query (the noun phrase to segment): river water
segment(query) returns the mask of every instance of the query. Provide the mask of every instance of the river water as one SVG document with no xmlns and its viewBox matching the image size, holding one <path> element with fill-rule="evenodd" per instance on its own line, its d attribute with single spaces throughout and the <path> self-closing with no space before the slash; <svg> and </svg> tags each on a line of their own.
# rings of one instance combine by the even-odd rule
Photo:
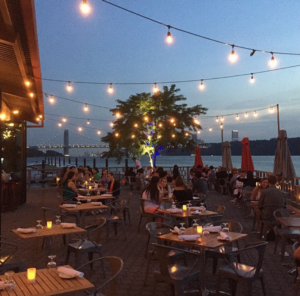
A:
<svg viewBox="0 0 300 296">
<path fill-rule="evenodd" d="M 194 163 L 195 156 L 158 156 L 157 159 L 156 166 L 167 167 L 172 167 L 176 164 L 179 166 L 185 166 L 192 167 Z M 272 172 L 273 170 L 274 156 L 252 156 L 254 167 L 257 170 Z M 220 166 L 222 163 L 222 156 L 202 156 L 203 163 L 209 165 L 216 167 Z M 300 176 L 300 156 L 292 156 L 292 158 L 296 173 L 297 176 Z M 123 159 L 119 165 L 114 159 L 108 159 L 109 167 L 125 167 L 125 160 Z M 241 167 L 241 156 L 232 156 L 232 162 L 234 167 L 239 168 Z M 105 160 L 98 157 L 96 160 L 96 167 L 101 168 L 105 167 Z M 140 160 L 143 167 L 149 166 L 149 158 L 143 155 Z M 27 158 L 27 164 L 31 164 L 35 161 L 40 162 L 46 158 L 41 157 L 36 158 Z M 93 166 L 93 161 L 94 157 L 86 157 L 86 165 Z M 84 157 L 78 157 L 78 166 L 84 164 Z M 129 159 L 128 162 L 128 166 L 134 166 L 133 160 Z M 71 157 L 71 164 L 75 164 L 75 157 Z M 66 164 L 69 164 L 69 159 L 66 157 Z M 61 158 L 61 165 L 63 165 L 63 158 Z M 58 156 L 57 159 L 56 157 L 58 166 Z M 54 157 L 53 159 L 53 165 L 54 163 Z"/>
</svg>

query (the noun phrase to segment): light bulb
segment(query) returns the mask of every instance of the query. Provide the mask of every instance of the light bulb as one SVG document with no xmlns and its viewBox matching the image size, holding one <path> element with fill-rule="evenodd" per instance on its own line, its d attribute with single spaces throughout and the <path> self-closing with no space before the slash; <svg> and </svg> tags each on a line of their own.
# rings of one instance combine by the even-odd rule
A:
<svg viewBox="0 0 300 296">
<path fill-rule="evenodd" d="M 149 120 L 148 116 L 145 116 L 144 119 L 146 122 Z"/>
<path fill-rule="evenodd" d="M 209 131 L 212 131 L 212 128 L 209 128 Z"/>
<path fill-rule="evenodd" d="M 15 115 L 19 114 L 19 110 L 14 110 L 11 112 Z"/>
<path fill-rule="evenodd" d="M 253 74 L 252 72 L 251 74 L 250 83 L 254 83 L 255 81 Z"/>
<path fill-rule="evenodd" d="M 157 138 L 160 139 L 161 137 L 161 135 L 158 135 Z"/>
<path fill-rule="evenodd" d="M 25 81 L 25 86 L 28 87 L 31 85 L 31 82 L 28 80 Z"/>
<path fill-rule="evenodd" d="M 198 129 L 197 134 L 200 134 L 202 132 L 199 130 Z"/>
<path fill-rule="evenodd" d="M 53 96 L 51 95 L 49 98 L 49 102 L 50 104 L 54 104 L 55 102 L 55 100 Z"/>
<path fill-rule="evenodd" d="M 234 50 L 234 45 L 232 45 L 232 50 L 228 58 L 230 62 L 235 63 L 237 61 L 238 57 Z"/>
<path fill-rule="evenodd" d="M 114 125 L 113 121 L 112 123 L 111 121 L 110 126 L 113 127 Z"/>
<path fill-rule="evenodd" d="M 200 124 L 200 121 L 199 120 L 195 118 L 194 121 L 195 124 Z"/>
<path fill-rule="evenodd" d="M 115 115 L 118 119 L 121 115 L 118 111 Z"/>
<path fill-rule="evenodd" d="M 256 117 L 258 116 L 257 112 L 255 111 L 254 110 L 253 116 Z"/>
<path fill-rule="evenodd" d="M 153 93 L 157 93 L 159 90 L 156 84 L 157 83 L 154 83 L 153 92 Z"/>
<path fill-rule="evenodd" d="M 205 86 L 202 79 L 199 86 L 199 87 L 200 90 L 204 90 L 205 88 Z"/>
<path fill-rule="evenodd" d="M 269 62 L 269 66 L 272 68 L 276 67 L 277 65 L 277 61 L 273 55 L 273 52 L 272 54 L 271 52 L 272 56 Z"/>
<path fill-rule="evenodd" d="M 187 132 L 186 131 L 185 136 L 189 136 L 189 133 Z"/>
<path fill-rule="evenodd" d="M 135 122 L 134 127 L 136 127 L 137 129 L 138 126 L 137 122 L 136 124 Z"/>
<path fill-rule="evenodd" d="M 172 134 L 172 138 L 175 138 L 175 134 Z"/>
<path fill-rule="evenodd" d="M 71 82 L 68 82 L 68 84 L 66 88 L 68 92 L 72 92 L 73 90 L 73 86 L 72 88 Z"/>
<path fill-rule="evenodd" d="M 40 114 L 39 117 L 40 118 L 42 119 L 43 117 L 44 116 Z"/>
<path fill-rule="evenodd" d="M 91 8 L 89 4 L 88 5 L 87 0 L 83 0 L 80 6 L 80 8 L 81 12 L 85 15 L 87 15 L 91 12 Z"/>
<path fill-rule="evenodd" d="M 90 125 L 90 121 L 88 119 L 87 124 Z"/>
<path fill-rule="evenodd" d="M 100 135 L 101 133 L 100 129 L 99 131 L 98 129 L 97 134 Z"/>
<path fill-rule="evenodd" d="M 239 115 L 237 113 L 236 118 L 236 120 L 239 120 Z"/>
<path fill-rule="evenodd" d="M 222 121 L 220 122 L 224 122 L 224 117 L 222 115 L 220 120 Z"/>
<path fill-rule="evenodd" d="M 134 133 L 132 136 L 131 134 L 131 138 L 135 138 L 135 137 Z"/>
<path fill-rule="evenodd" d="M 34 97 L 34 93 L 32 92 L 28 94 L 30 95 L 29 96 L 32 98 Z"/>
<path fill-rule="evenodd" d="M 115 91 L 114 90 L 111 82 L 110 85 L 108 89 L 107 90 L 109 94 L 111 94 Z"/>
<path fill-rule="evenodd" d="M 85 104 L 84 109 L 85 112 L 88 112 L 89 110 L 88 106 L 89 105 Z"/>
<path fill-rule="evenodd" d="M 216 120 L 216 122 L 219 122 L 219 117 L 217 115 Z"/>
<path fill-rule="evenodd" d="M 119 133 L 115 133 L 115 137 L 119 137 Z"/>
<path fill-rule="evenodd" d="M 174 123 L 175 119 L 173 118 L 171 118 L 170 121 L 172 123 Z"/>
<path fill-rule="evenodd" d="M 6 119 L 6 115 L 3 113 L 0 114 L 0 119 L 3 120 L 5 120 Z"/>
<path fill-rule="evenodd" d="M 37 116 L 36 121 L 39 122 L 40 120 L 39 116 L 38 118 Z"/>
<path fill-rule="evenodd" d="M 173 42 L 173 38 L 170 31 L 170 26 L 168 26 L 168 31 L 166 39 L 166 41 L 168 44 L 172 44 Z"/>
<path fill-rule="evenodd" d="M 247 119 L 248 116 L 248 113 L 246 111 L 244 115 Z"/>
<path fill-rule="evenodd" d="M 62 120 L 64 122 L 68 121 L 67 120 L 66 117 L 63 117 Z"/>
<path fill-rule="evenodd" d="M 159 123 L 158 126 L 161 127 L 163 126 L 162 123 Z"/>
<path fill-rule="evenodd" d="M 221 129 L 223 129 L 223 123 L 221 123 L 220 126 Z"/>
<path fill-rule="evenodd" d="M 274 111 L 274 109 L 272 105 L 270 108 L 269 106 L 269 113 L 273 113 Z"/>
<path fill-rule="evenodd" d="M 82 127 L 78 127 L 78 131 L 81 132 L 82 131 Z"/>
<path fill-rule="evenodd" d="M 61 127 L 62 125 L 62 123 L 60 122 L 58 122 L 58 126 Z"/>
</svg>

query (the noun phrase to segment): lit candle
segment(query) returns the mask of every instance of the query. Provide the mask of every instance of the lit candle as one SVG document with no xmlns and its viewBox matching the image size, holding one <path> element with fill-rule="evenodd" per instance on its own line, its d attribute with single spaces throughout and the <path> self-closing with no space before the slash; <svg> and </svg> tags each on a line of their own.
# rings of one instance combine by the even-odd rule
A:
<svg viewBox="0 0 300 296">
<path fill-rule="evenodd" d="M 48 229 L 52 229 L 52 221 L 47 221 L 47 227 Z"/>
<path fill-rule="evenodd" d="M 57 184 L 59 184 L 60 178 L 57 177 L 56 180 Z"/>
<path fill-rule="evenodd" d="M 183 205 L 182 208 L 183 211 L 186 211 L 187 209 L 187 205 Z"/>
<path fill-rule="evenodd" d="M 197 233 L 201 235 L 202 235 L 203 230 L 202 226 L 197 226 Z"/>
<path fill-rule="evenodd" d="M 92 189 L 92 186 L 89 186 L 89 189 Z"/>
<path fill-rule="evenodd" d="M 35 283 L 36 273 L 36 268 L 28 268 L 27 271 L 27 278 L 31 283 Z"/>
</svg>

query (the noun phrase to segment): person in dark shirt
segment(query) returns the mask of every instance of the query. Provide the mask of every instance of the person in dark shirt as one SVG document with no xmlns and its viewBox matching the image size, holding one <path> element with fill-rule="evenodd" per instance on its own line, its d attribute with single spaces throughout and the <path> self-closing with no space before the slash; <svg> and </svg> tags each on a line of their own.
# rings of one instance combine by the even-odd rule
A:
<svg viewBox="0 0 300 296">
<path fill-rule="evenodd" d="M 195 177 L 197 178 L 194 180 L 193 187 L 192 191 L 198 193 L 202 193 L 207 194 L 208 192 L 208 186 L 207 182 L 203 179 L 202 174 L 201 172 L 196 172 Z"/>
<path fill-rule="evenodd" d="M 216 172 L 216 175 L 217 179 L 227 178 L 228 176 L 228 174 L 225 167 L 223 167 L 219 170 L 221 171 Z"/>
<path fill-rule="evenodd" d="M 193 195 L 192 190 L 188 188 L 181 176 L 178 176 L 175 180 L 175 187 L 173 193 L 173 199 L 174 199 L 179 202 L 181 202 L 194 199 L 193 198 Z"/>
</svg>

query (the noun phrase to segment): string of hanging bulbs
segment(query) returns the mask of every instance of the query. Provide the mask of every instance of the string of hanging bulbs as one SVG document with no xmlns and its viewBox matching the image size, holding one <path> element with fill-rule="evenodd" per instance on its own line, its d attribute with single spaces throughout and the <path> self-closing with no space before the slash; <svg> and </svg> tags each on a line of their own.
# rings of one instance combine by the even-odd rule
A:
<svg viewBox="0 0 300 296">
<path fill-rule="evenodd" d="M 193 32 L 188 31 L 162 22 L 146 16 L 125 8 L 121 6 L 117 5 L 106 0 L 101 0 L 101 1 L 114 7 L 127 12 L 136 16 L 147 20 L 165 27 L 169 30 L 167 31 L 166 41 L 169 45 L 173 43 L 173 38 L 171 33 L 171 29 L 177 31 L 212 42 L 220 44 L 231 47 L 231 51 L 228 58 L 232 63 L 236 62 L 238 60 L 238 56 L 235 51 L 235 48 L 237 48 L 250 51 L 250 58 L 257 52 L 271 54 L 271 59 L 270 57 L 269 63 L 270 67 L 274 67 L 277 65 L 277 61 L 274 56 L 274 54 L 281 55 L 287 55 L 300 56 L 300 53 L 299 53 L 272 51 L 243 46 L 234 44 L 198 34 Z M 90 5 L 87 0 L 83 0 L 81 3 L 80 8 L 83 14 L 87 16 L 92 10 Z"/>
</svg>

